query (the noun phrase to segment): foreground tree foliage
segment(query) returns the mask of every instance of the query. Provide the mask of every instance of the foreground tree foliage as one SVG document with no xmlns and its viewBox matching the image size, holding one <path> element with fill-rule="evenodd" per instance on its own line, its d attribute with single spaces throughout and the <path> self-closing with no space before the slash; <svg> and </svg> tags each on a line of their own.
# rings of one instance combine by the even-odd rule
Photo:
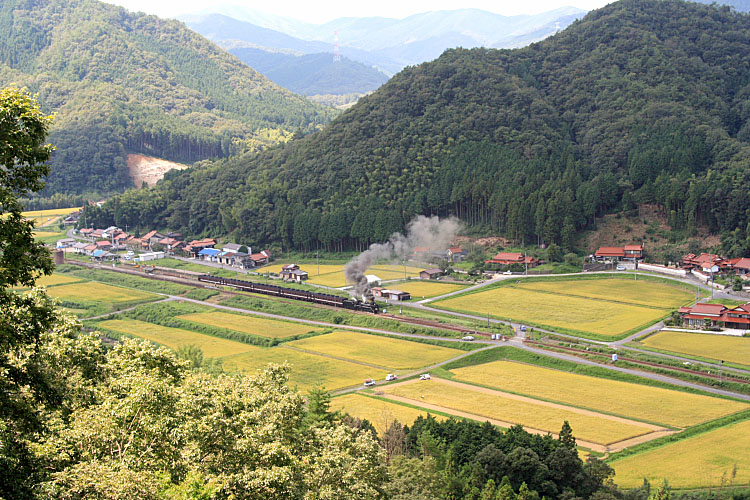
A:
<svg viewBox="0 0 750 500">
<path fill-rule="evenodd" d="M 680 1 L 623 0 L 594 11 L 551 38 L 518 50 L 450 49 L 435 61 L 405 69 L 320 132 L 261 154 L 230 159 L 213 166 L 177 174 L 156 190 L 126 193 L 90 215 L 100 225 L 169 227 L 193 235 L 226 234 L 262 245 L 276 244 L 285 249 L 360 247 L 387 237 L 418 214 L 456 215 L 470 225 L 520 241 L 554 243 L 569 251 L 577 231 L 595 227 L 596 218 L 619 209 L 636 216 L 638 204 L 656 205 L 678 237 L 703 228 L 721 234 L 729 254 L 750 253 L 750 202 L 746 192 L 750 181 L 750 17 L 727 8 Z"/>
</svg>

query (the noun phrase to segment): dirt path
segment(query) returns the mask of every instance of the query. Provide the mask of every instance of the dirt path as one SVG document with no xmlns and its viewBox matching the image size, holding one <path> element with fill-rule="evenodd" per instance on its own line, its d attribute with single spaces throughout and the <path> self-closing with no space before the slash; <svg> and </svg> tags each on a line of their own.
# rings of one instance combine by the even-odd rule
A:
<svg viewBox="0 0 750 500">
<path fill-rule="evenodd" d="M 611 453 L 633 445 L 649 441 L 678 431 L 669 429 L 656 425 L 588 410 L 535 399 L 501 391 L 476 386 L 440 378 L 435 378 L 429 383 L 439 383 L 453 387 L 457 387 L 500 397 L 564 410 L 648 429 L 648 433 L 605 445 L 588 441 L 577 439 L 579 445 L 601 453 Z M 496 425 L 507 428 L 520 423 L 521 422 L 509 422 L 474 414 L 467 412 L 395 395 L 385 392 L 384 396 L 391 399 L 454 415 L 481 421 L 487 420 Z M 545 435 L 549 433 L 556 437 L 557 434 L 544 430 L 523 426 L 529 433 Z M 411 380 L 388 386 L 392 387 L 421 382 L 417 380 Z"/>
</svg>

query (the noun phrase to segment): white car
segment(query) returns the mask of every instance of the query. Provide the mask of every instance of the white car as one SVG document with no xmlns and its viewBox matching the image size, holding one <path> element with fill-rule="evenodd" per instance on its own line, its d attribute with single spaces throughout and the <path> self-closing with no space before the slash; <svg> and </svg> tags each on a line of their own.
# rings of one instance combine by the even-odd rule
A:
<svg viewBox="0 0 750 500">
<path fill-rule="evenodd" d="M 431 378 L 430 374 L 429 373 L 425 373 L 420 376 L 420 380 L 430 380 Z"/>
<path fill-rule="evenodd" d="M 462 337 L 462 339 L 460 340 L 467 341 L 473 341 L 476 339 L 473 336 L 469 335 Z"/>
<path fill-rule="evenodd" d="M 366 379 L 364 383 L 365 388 L 366 387 L 370 387 L 376 385 L 376 384 L 375 380 L 371 379 Z"/>
<path fill-rule="evenodd" d="M 624 271 L 626 268 L 622 265 L 618 265 L 616 268 L 617 271 Z"/>
<path fill-rule="evenodd" d="M 502 273 L 505 275 L 511 275 L 513 274 L 512 271 L 508 270 Z"/>
<path fill-rule="evenodd" d="M 385 379 L 387 381 L 392 381 L 397 379 L 398 377 L 394 374 L 388 374 Z"/>
</svg>

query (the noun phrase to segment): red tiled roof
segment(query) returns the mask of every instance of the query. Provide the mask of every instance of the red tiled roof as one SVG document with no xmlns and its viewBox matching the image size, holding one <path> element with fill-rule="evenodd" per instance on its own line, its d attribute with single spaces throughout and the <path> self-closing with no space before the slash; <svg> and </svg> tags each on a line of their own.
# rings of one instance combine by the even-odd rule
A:
<svg viewBox="0 0 750 500">
<path fill-rule="evenodd" d="M 268 258 L 265 254 L 261 253 L 255 253 L 250 255 L 250 259 L 254 261 L 262 260 L 266 260 Z"/>
<path fill-rule="evenodd" d="M 624 250 L 627 251 L 643 251 L 643 245 L 625 245 Z"/>
<path fill-rule="evenodd" d="M 691 314 L 721 314 L 726 308 L 724 305 L 720 304 L 699 303 L 691 308 Z"/>
<path fill-rule="evenodd" d="M 736 262 L 732 264 L 733 267 L 741 269 L 746 269 L 750 270 L 750 258 L 746 257 L 742 257 L 744 258 L 741 258 Z"/>
<path fill-rule="evenodd" d="M 95 230 L 92 228 L 83 228 L 78 231 L 82 234 L 88 234 L 93 232 Z"/>
<path fill-rule="evenodd" d="M 595 254 L 596 256 L 605 257 L 624 257 L 625 251 L 623 247 L 600 247 Z"/>
<path fill-rule="evenodd" d="M 112 245 L 109 241 L 103 240 L 105 241 L 100 241 L 96 243 L 96 245 L 99 249 L 100 248 L 108 246 L 112 246 Z"/>
<path fill-rule="evenodd" d="M 84 250 L 89 251 L 90 251 L 94 250 L 98 248 L 96 244 L 92 244 L 90 245 L 86 245 L 88 246 L 84 247 Z"/>
<path fill-rule="evenodd" d="M 492 260 L 504 261 L 521 262 L 523 261 L 523 254 L 515 252 L 500 252 L 494 256 Z"/>
<path fill-rule="evenodd" d="M 143 240 L 147 240 L 153 237 L 157 234 L 158 231 L 154 230 L 149 232 L 142 237 Z"/>
<path fill-rule="evenodd" d="M 449 251 L 454 254 L 458 253 L 462 253 L 462 251 L 461 247 L 453 247 L 449 248 Z"/>
</svg>

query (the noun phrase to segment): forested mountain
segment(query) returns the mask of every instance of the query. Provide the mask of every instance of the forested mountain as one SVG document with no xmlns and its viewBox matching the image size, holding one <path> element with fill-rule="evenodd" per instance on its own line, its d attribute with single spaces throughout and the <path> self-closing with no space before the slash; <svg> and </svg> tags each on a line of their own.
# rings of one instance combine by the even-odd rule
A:
<svg viewBox="0 0 750 500">
<path fill-rule="evenodd" d="M 183 171 L 155 190 L 123 195 L 100 210 L 101 220 L 144 227 L 156 224 L 195 235 L 229 233 L 241 240 L 301 248 L 322 245 L 354 246 L 384 239 L 416 214 L 454 214 L 470 224 L 505 234 L 517 240 L 555 242 L 571 248 L 575 231 L 592 226 L 595 216 L 647 202 L 661 207 L 673 228 L 690 232 L 701 226 L 724 234 L 724 243 L 736 253 L 747 247 L 750 212 L 750 16 L 719 7 L 677 1 L 623 0 L 591 13 L 562 32 L 542 42 L 518 50 L 452 49 L 433 62 L 406 69 L 320 132 L 261 153 L 220 162 L 212 168 Z"/>
<path fill-rule="evenodd" d="M 332 53 L 307 54 L 298 56 L 252 48 L 236 48 L 229 51 L 244 62 L 281 86 L 300 94 L 310 96 L 324 94 L 340 95 L 353 93 L 362 94 L 375 90 L 388 80 L 387 76 L 376 69 L 342 56 L 339 61 L 335 61 Z"/>
<path fill-rule="evenodd" d="M 131 186 L 126 163 L 127 153 L 141 153 L 180 162 L 190 163 L 207 158 L 215 158 L 275 143 L 296 130 L 310 130 L 331 120 L 332 112 L 279 87 L 179 22 L 129 12 L 124 9 L 93 0 L 4 0 L 0 5 L 0 86 L 25 86 L 39 94 L 45 111 L 58 113 L 49 140 L 57 146 L 46 193 L 110 192 Z"/>
</svg>

